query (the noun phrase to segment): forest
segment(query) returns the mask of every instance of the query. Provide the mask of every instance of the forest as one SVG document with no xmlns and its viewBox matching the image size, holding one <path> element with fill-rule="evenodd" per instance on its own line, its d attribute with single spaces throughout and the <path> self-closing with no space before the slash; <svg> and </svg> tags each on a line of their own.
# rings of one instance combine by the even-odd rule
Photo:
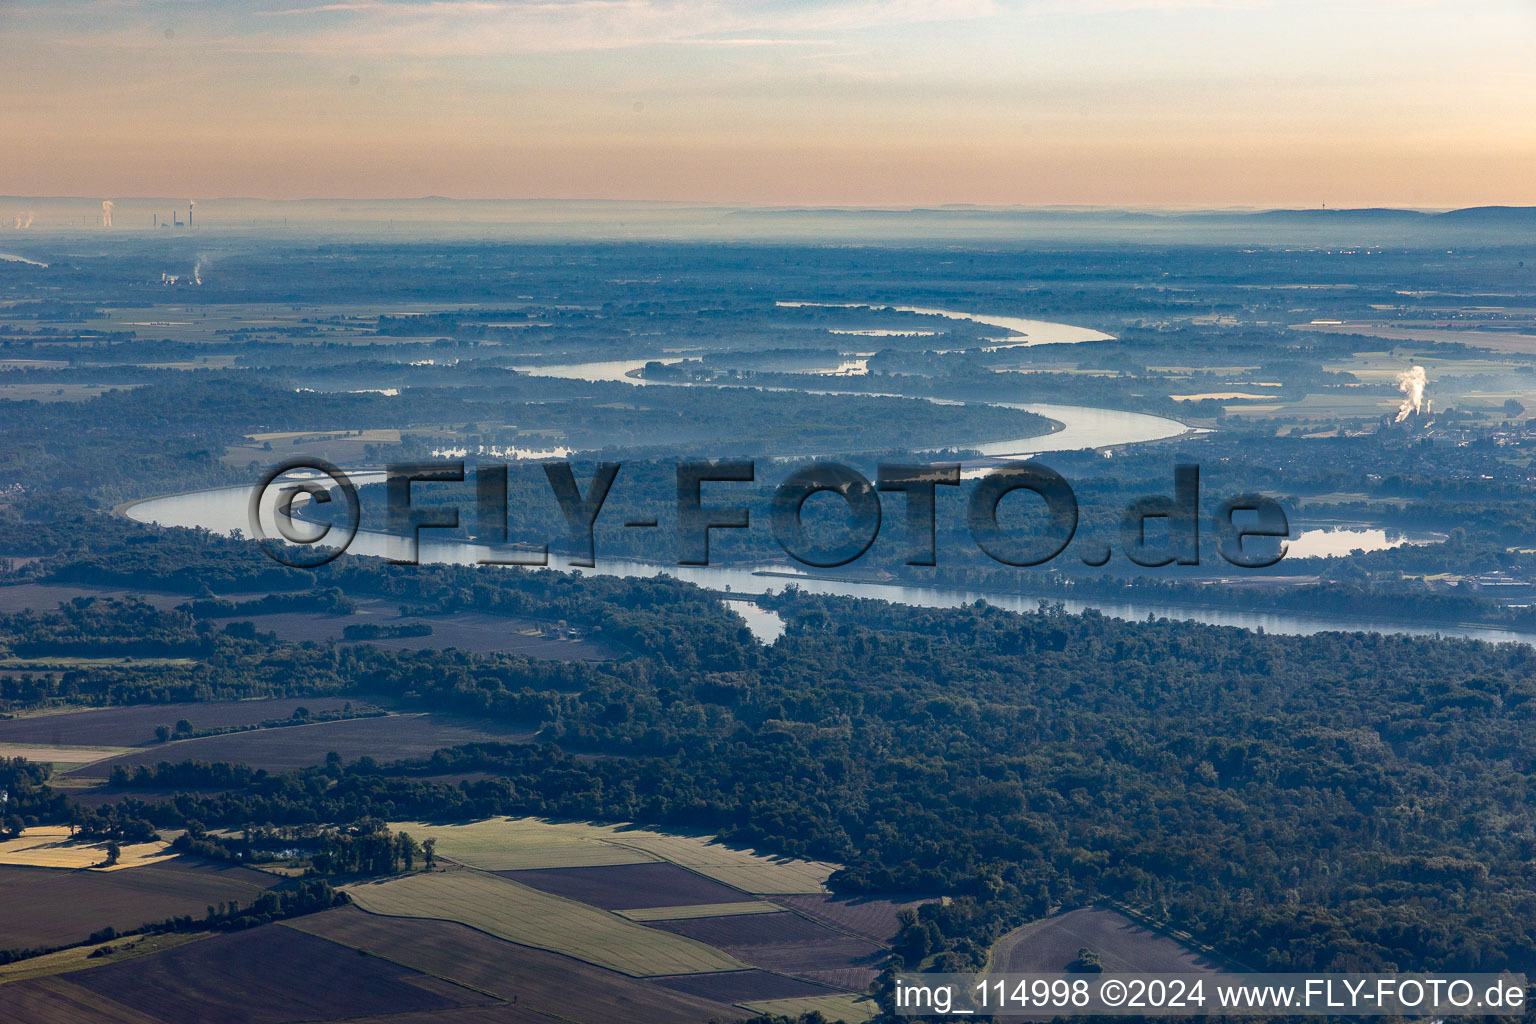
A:
<svg viewBox="0 0 1536 1024">
<path fill-rule="evenodd" d="M 846 863 L 833 885 L 845 892 L 949 892 L 959 897 L 912 924 L 904 948 L 910 964 L 973 965 L 1000 931 L 1052 909 L 1114 899 L 1189 932 L 1255 969 L 1464 969 L 1536 966 L 1529 807 L 1536 658 L 1527 647 L 1362 634 L 1291 637 L 1165 621 L 1126 622 L 1047 607 L 1026 616 L 979 605 L 941 612 L 785 591 L 770 602 L 790 625 L 778 644 L 760 648 L 719 604 L 688 584 L 522 573 L 476 576 L 471 569 L 356 564 L 335 580 L 348 593 L 372 589 L 440 609 L 549 610 L 623 636 L 631 655 L 613 663 L 536 662 L 503 655 L 284 645 L 259 632 L 237 641 L 188 613 L 108 600 L 0 621 L 20 643 L 70 642 L 84 615 L 104 642 L 211 646 L 199 664 L 139 682 L 134 671 L 91 669 L 7 688 L 12 710 L 63 699 L 121 703 L 232 695 L 387 694 L 419 708 L 472 712 L 539 728 L 535 745 L 476 744 L 397 764 L 377 757 L 268 776 L 226 765 L 167 763 L 112 777 L 121 798 L 77 819 L 92 834 L 127 835 L 141 822 L 162 828 L 275 826 L 532 813 L 714 829 L 763 848 Z M 7 769 L 36 821 L 71 813 L 32 768 Z M 491 777 L 451 784 L 427 777 L 471 770 Z M 180 796 L 144 800 L 137 790 L 180 791 Z"/>
</svg>

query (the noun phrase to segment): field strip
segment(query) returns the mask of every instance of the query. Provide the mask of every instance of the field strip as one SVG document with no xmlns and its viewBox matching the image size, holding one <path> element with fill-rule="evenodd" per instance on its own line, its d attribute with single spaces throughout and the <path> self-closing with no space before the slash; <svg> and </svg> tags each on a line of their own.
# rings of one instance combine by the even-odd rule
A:
<svg viewBox="0 0 1536 1024">
<path fill-rule="evenodd" d="M 559 953 L 636 977 L 743 970 L 747 966 L 724 952 L 696 940 L 653 929 L 581 903 L 555 896 L 498 876 L 470 870 L 452 870 L 344 887 L 361 909 L 385 916 L 438 919 L 462 923 L 498 938 Z"/>
<path fill-rule="evenodd" d="M 1022 940 L 1050 923 L 1059 911 L 1053 910 L 1043 917 L 1027 922 L 1001 935 L 988 951 L 988 956 L 979 973 L 989 973 L 995 971 L 999 963 L 1006 965 L 1011 957 L 1013 951 Z"/>
<path fill-rule="evenodd" d="M 472 861 L 459 857 L 449 858 L 479 869 L 500 871 L 527 870 L 579 867 L 610 867 L 644 863 L 658 863 L 659 858 L 606 843 L 596 842 L 576 845 L 542 847 L 523 850 L 510 850 L 488 856 L 477 857 Z"/>
<path fill-rule="evenodd" d="M 36 763 L 62 763 L 84 765 L 129 753 L 134 748 L 118 747 L 90 747 L 58 746 L 42 744 L 0 743 L 0 758 L 23 758 Z"/>
<path fill-rule="evenodd" d="M 871 998 L 848 994 L 800 997 L 740 1003 L 743 1008 L 759 1013 L 795 1017 L 819 1011 L 828 1020 L 841 1020 L 854 1024 L 870 1020 L 877 1015 L 880 1006 Z"/>
<path fill-rule="evenodd" d="M 306 915 L 297 918 L 275 923 L 281 926 L 353 950 L 442 982 L 472 991 L 502 1003 L 506 1002 L 505 998 L 496 993 L 383 954 L 374 949 L 364 950 L 362 947 L 350 944 L 332 936 L 303 927 Z"/>
<path fill-rule="evenodd" d="M 392 831 L 406 830 L 419 839 L 436 838 L 438 855 L 471 867 L 494 871 L 560 867 L 607 866 L 663 860 L 746 893 L 758 895 L 825 893 L 827 878 L 840 866 L 833 863 L 772 856 L 724 845 L 707 836 L 676 835 L 622 825 L 525 818 L 492 818 L 465 824 L 441 825 L 419 822 L 388 822 Z"/>
<path fill-rule="evenodd" d="M 71 1007 L 85 1011 L 93 1024 L 160 1024 L 157 1020 L 132 1008 L 73 984 L 62 978 L 49 977 L 39 980 L 38 985 L 63 1000 Z"/>
<path fill-rule="evenodd" d="M 633 921 L 644 922 L 761 914 L 787 912 L 785 908 L 766 901 L 740 902 L 632 909 L 615 911 L 619 915 Z"/>
<path fill-rule="evenodd" d="M 760 895 L 814 893 L 827 893 L 826 881 L 839 866 L 831 863 L 772 856 L 726 846 L 700 837 L 678 836 L 640 830 L 619 832 L 612 842 L 645 852 L 745 892 Z"/>
<path fill-rule="evenodd" d="M 212 937 L 210 932 L 173 933 L 114 940 L 108 943 L 74 947 L 57 952 L 0 966 L 0 985 L 34 978 L 61 974 L 137 958 L 190 942 Z M 90 954 L 101 948 L 110 948 L 115 952 L 91 959 Z"/>
<path fill-rule="evenodd" d="M 436 838 L 436 851 L 439 856 L 473 868 L 494 871 L 568 867 L 610 866 L 654 862 L 661 859 L 651 854 L 614 845 L 604 840 L 613 827 L 569 822 L 555 822 L 532 818 L 498 818 L 464 824 L 441 825 L 419 822 L 389 822 L 392 831 L 406 831 L 419 840 Z"/>
<path fill-rule="evenodd" d="M 1073 958 L 1075 949 L 1090 948 L 1100 956 L 1106 970 L 1157 973 L 1217 971 L 1220 955 L 1209 955 L 1159 928 L 1121 912 L 1110 903 L 1077 908 L 1024 924 L 1003 936 L 991 949 L 985 970 L 1020 973 L 1057 970 Z"/>
<path fill-rule="evenodd" d="M 35 826 L 25 830 L 20 837 L 0 842 L 0 865 L 68 869 L 92 868 L 103 863 L 107 857 L 105 841 L 93 842 L 71 839 L 70 829 L 65 826 Z M 98 868 L 103 871 L 113 871 L 136 867 L 176 855 L 165 842 L 157 841 L 122 846 L 118 863 L 110 868 Z"/>
</svg>

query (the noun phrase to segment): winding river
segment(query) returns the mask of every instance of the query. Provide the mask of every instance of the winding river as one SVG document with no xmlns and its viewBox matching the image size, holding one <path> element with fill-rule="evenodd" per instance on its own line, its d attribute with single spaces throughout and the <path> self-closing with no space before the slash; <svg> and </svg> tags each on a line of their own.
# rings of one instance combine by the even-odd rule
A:
<svg viewBox="0 0 1536 1024">
<path fill-rule="evenodd" d="M 988 458 L 1025 458 L 1042 454 L 1147 442 L 1203 432 L 1178 421 L 1149 414 L 1099 408 L 1043 403 L 1019 403 L 993 402 L 993 406 L 1033 413 L 1061 423 L 1063 428 L 1052 433 L 965 444 Z M 517 371 L 544 377 L 649 386 L 711 387 L 706 384 L 649 380 L 635 375 L 649 362 L 676 363 L 680 359 L 662 358 L 514 367 Z M 800 390 L 815 394 L 866 397 L 913 397 L 870 392 L 809 387 Z M 729 384 L 733 387 L 748 387 L 752 385 Z M 788 390 L 781 388 L 765 388 L 761 390 Z M 936 399 L 921 400 L 943 403 Z"/>
<path fill-rule="evenodd" d="M 919 607 L 955 607 L 981 599 L 1002 608 L 1027 612 L 1037 610 L 1040 601 L 1058 599 L 983 591 L 917 587 L 891 583 L 869 583 L 817 576 L 780 563 L 747 567 L 685 567 L 599 557 L 595 566 L 577 571 L 638 579 L 669 575 L 740 599 L 775 591 L 792 584 L 809 593 L 880 599 Z M 1095 609 L 1108 616 L 1130 620 L 1143 619 L 1149 615 L 1299 635 L 1335 630 L 1457 636 L 1495 641 L 1517 641 L 1536 644 L 1536 637 L 1487 627 L 1469 626 L 1429 628 L 1362 618 L 1338 618 L 1236 611 L 1140 601 L 1111 601 L 1096 599 L 1061 601 L 1069 612 Z M 249 537 L 248 505 L 251 487 L 242 485 L 170 495 L 134 503 L 125 509 L 127 516 L 142 523 L 205 529 L 228 536 L 237 529 Z M 428 530 L 421 537 L 419 555 L 421 562 L 472 565 L 491 555 L 491 548 L 468 542 L 434 539 Z M 399 558 L 405 555 L 403 538 L 362 530 L 348 549 L 353 554 Z M 771 612 L 733 601 L 756 636 L 769 643 L 781 633 L 784 625 Z M 365 472 L 351 475 L 358 485 L 381 482 L 383 473 Z M 262 515 L 271 534 L 270 507 Z M 568 568 L 551 558 L 551 568 L 564 571 Z"/>
<path fill-rule="evenodd" d="M 749 599 L 792 584 L 809 593 L 880 599 L 920 607 L 955 607 L 981 599 L 1001 608 L 1027 612 L 1036 610 L 1042 600 L 1058 601 L 1057 596 L 1032 596 L 975 590 L 932 588 L 821 577 L 779 563 L 746 567 L 687 567 L 599 557 L 595 566 L 577 571 L 622 577 L 647 578 L 665 574 L 722 593 L 761 641 L 771 643 L 785 628 L 779 617 Z M 1297 635 L 1338 630 L 1445 636 L 1536 644 L 1536 636 L 1483 626 L 1428 627 L 1363 618 L 1234 611 L 1210 607 L 1097 599 L 1060 601 L 1070 613 L 1093 609 L 1112 617 L 1133 620 L 1153 616 Z M 1056 433 L 968 445 L 993 458 L 1023 458 L 1045 453 L 1133 444 L 1182 435 L 1191 430 L 1183 423 L 1155 416 L 1104 409 L 1036 403 L 996 403 L 1046 416 L 1064 424 Z M 242 485 L 168 495 L 131 504 L 123 511 L 135 521 L 171 527 L 203 528 L 219 534 L 252 533 L 248 510 L 251 487 Z M 663 383 L 632 376 L 651 359 L 634 359 L 603 362 L 516 367 L 524 372 L 542 376 L 645 385 Z M 491 555 L 491 548 L 469 542 L 434 539 L 429 530 L 420 537 L 419 556 L 421 562 L 472 565 Z M 405 554 L 403 538 L 361 530 L 349 548 L 351 554 L 400 558 Z M 1066 343 L 1109 337 L 1080 328 L 1019 319 L 1018 325 L 1033 325 L 1035 335 Z M 912 308 L 913 312 L 929 313 L 1023 330 L 1012 323 L 946 311 Z M 381 471 L 364 471 L 350 474 L 358 486 L 383 481 Z M 261 513 L 269 535 L 273 534 L 271 503 Z M 864 392 L 817 391 L 830 394 L 868 394 Z M 568 571 L 552 559 L 551 569 Z M 1309 540 L 1305 531 L 1297 543 Z"/>
<path fill-rule="evenodd" d="M 1031 457 L 1043 454 L 1133 444 L 1205 432 L 1177 421 L 1155 415 L 1100 408 L 1042 403 L 992 402 L 991 406 L 1033 413 L 1061 423 L 1062 429 L 1049 434 L 977 442 L 965 445 L 990 459 Z M 1014 317 L 977 314 L 925 307 L 893 306 L 830 306 L 818 303 L 780 302 L 776 305 L 787 308 L 805 307 L 885 309 L 973 322 L 1024 335 L 1022 339 L 1001 336 L 989 349 L 1046 344 L 1071 344 L 1114 339 L 1106 333 L 1071 325 Z M 704 383 L 650 380 L 638 375 L 647 363 L 656 362 L 669 365 L 683 361 L 675 355 L 645 358 L 566 364 L 513 366 L 517 370 L 534 376 L 647 386 L 711 386 Z M 862 391 L 808 387 L 799 389 L 811 394 L 869 397 L 909 397 Z M 928 398 L 923 400 L 947 405 L 945 400 Z M 835 379 L 836 374 L 826 374 L 824 379 Z"/>
</svg>

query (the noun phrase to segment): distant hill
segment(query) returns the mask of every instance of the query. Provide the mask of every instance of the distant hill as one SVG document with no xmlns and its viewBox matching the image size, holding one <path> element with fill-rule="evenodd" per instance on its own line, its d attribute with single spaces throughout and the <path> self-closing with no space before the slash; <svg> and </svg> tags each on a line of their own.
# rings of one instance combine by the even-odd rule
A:
<svg viewBox="0 0 1536 1024">
<path fill-rule="evenodd" d="M 803 241 L 808 242 L 1091 243 L 1349 245 L 1527 244 L 1536 225 L 1536 207 L 1486 206 L 1441 212 L 1398 208 L 1161 210 L 1076 207 L 994 207 L 963 205 L 922 207 L 746 207 L 728 204 L 585 200 L 461 200 L 435 196 L 399 200 L 314 198 L 301 200 L 197 199 L 194 228 L 188 199 L 116 198 L 114 229 L 101 226 L 101 200 L 87 197 L 0 197 L 0 228 L 14 221 L 18 229 L 3 232 L 8 246 L 50 233 L 127 238 L 153 233 L 158 237 L 280 233 L 285 237 L 345 235 L 407 241 L 414 238 L 537 239 L 678 239 Z"/>
</svg>

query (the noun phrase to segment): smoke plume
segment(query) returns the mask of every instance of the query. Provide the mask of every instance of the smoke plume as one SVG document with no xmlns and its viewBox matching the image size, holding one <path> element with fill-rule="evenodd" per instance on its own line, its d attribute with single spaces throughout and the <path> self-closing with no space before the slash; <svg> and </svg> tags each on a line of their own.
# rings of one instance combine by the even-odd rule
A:
<svg viewBox="0 0 1536 1024">
<path fill-rule="evenodd" d="M 1405 396 L 1399 407 L 1395 422 L 1402 422 L 1411 414 L 1417 414 L 1422 411 L 1424 391 L 1427 381 L 1425 370 L 1422 366 L 1414 365 L 1410 369 L 1399 374 L 1397 380 L 1400 390 Z"/>
<path fill-rule="evenodd" d="M 114 202 L 110 200 L 102 201 L 101 207 L 102 211 L 102 227 L 109 228 L 113 227 L 113 217 L 112 213 L 115 206 Z"/>
<path fill-rule="evenodd" d="M 202 262 L 200 259 L 195 265 L 193 273 L 194 283 L 200 287 L 203 283 L 201 273 Z"/>
</svg>

